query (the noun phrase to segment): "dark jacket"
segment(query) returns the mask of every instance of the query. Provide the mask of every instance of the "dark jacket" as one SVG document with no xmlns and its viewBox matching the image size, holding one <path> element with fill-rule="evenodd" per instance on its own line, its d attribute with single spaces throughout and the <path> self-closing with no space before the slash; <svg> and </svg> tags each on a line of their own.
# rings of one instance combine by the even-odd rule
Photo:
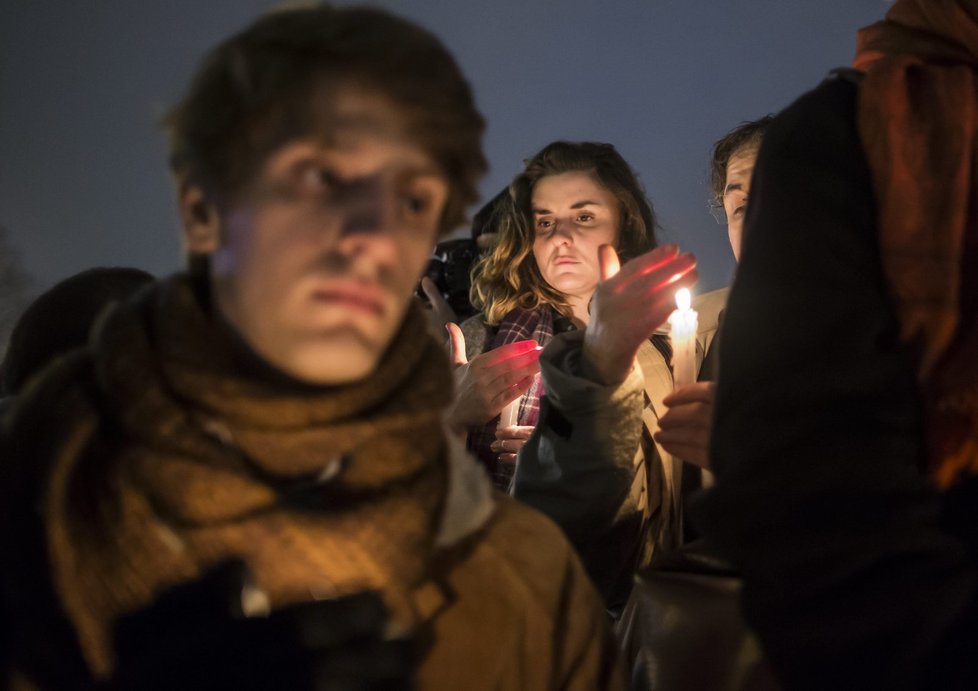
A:
<svg viewBox="0 0 978 691">
<path fill-rule="evenodd" d="M 914 350 L 898 339 L 898 320 L 887 291 L 878 248 L 877 207 L 854 119 L 859 86 L 853 77 L 830 79 L 785 110 L 767 130 L 756 167 L 746 221 L 744 251 L 725 314 L 712 449 L 717 483 L 694 512 L 697 525 L 744 574 L 743 606 L 748 621 L 761 637 L 770 659 L 788 688 L 831 689 L 976 688 L 978 613 L 978 483 L 972 480 L 940 495 L 924 475 L 924 436 Z"/>
</svg>

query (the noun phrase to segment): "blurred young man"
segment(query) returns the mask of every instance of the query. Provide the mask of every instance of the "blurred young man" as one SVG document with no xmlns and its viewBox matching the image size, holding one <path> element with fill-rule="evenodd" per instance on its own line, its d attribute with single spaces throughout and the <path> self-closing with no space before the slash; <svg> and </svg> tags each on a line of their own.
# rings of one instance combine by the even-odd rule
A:
<svg viewBox="0 0 978 691">
<path fill-rule="evenodd" d="M 388 629 L 417 640 L 419 688 L 604 688 L 618 685 L 615 655 L 598 597 L 558 529 L 531 511 L 491 493 L 487 478 L 443 431 L 442 412 L 452 396 L 451 372 L 440 345 L 429 337 L 412 293 L 437 238 L 460 223 L 485 165 L 480 143 L 483 123 L 457 65 L 436 38 L 409 23 L 377 11 L 320 7 L 271 14 L 212 50 L 167 122 L 185 242 L 192 257 L 191 270 L 161 283 L 106 318 L 88 349 L 62 362 L 15 408 L 4 448 L 5 590 L 13 622 L 14 664 L 41 686 L 57 685 L 69 642 L 78 640 L 84 666 L 97 678 L 110 677 L 116 665 L 111 630 L 119 618 L 149 606 L 162 590 L 194 580 L 224 558 L 242 558 L 260 595 L 245 613 L 366 591 L 380 592 L 389 613 Z"/>
</svg>

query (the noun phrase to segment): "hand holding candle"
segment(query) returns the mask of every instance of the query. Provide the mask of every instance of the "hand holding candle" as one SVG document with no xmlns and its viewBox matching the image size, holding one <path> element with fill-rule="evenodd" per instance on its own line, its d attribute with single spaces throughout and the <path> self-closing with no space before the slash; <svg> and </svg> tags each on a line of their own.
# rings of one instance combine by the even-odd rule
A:
<svg viewBox="0 0 978 691">
<path fill-rule="evenodd" d="M 529 340 L 507 344 L 491 351 L 476 356 L 469 362 L 466 357 L 464 337 L 457 324 L 451 323 L 447 327 L 450 337 L 451 356 L 455 370 L 456 393 L 448 412 L 448 421 L 453 428 L 462 430 L 486 424 L 502 411 L 505 405 L 515 400 L 518 407 L 520 398 L 531 386 L 535 375 L 539 372 L 539 356 L 541 349 L 535 341 Z"/>
<path fill-rule="evenodd" d="M 674 390 L 695 382 L 697 373 L 696 360 L 696 336 L 698 315 L 691 307 L 691 294 L 687 288 L 682 288 L 676 291 L 675 297 L 677 308 L 669 317 L 669 322 L 671 327 L 670 336 L 673 353 L 673 370 Z"/>
</svg>

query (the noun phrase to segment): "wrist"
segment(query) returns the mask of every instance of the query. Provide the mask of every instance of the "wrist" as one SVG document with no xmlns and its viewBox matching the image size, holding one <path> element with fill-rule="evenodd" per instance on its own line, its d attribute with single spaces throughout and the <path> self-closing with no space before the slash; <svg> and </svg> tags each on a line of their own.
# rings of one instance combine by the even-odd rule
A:
<svg viewBox="0 0 978 691">
<path fill-rule="evenodd" d="M 585 337 L 582 348 L 580 364 L 580 373 L 583 378 L 605 386 L 617 386 L 623 382 L 631 369 L 634 358 L 627 355 L 614 354 L 594 343 Z"/>
</svg>

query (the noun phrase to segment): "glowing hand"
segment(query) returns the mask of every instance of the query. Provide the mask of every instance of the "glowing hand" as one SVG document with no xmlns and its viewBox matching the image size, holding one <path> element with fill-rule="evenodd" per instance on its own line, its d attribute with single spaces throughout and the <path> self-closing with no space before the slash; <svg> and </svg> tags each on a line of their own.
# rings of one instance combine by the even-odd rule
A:
<svg viewBox="0 0 978 691">
<path fill-rule="evenodd" d="M 504 406 L 526 392 L 532 384 L 534 375 L 539 371 L 540 346 L 533 340 L 520 341 L 505 345 L 475 357 L 470 362 L 466 360 L 464 337 L 460 328 L 453 322 L 445 327 L 449 330 L 452 360 L 455 371 L 455 397 L 448 415 L 449 424 L 458 430 L 486 424 L 502 411 Z"/>
<path fill-rule="evenodd" d="M 693 286 L 697 278 L 695 257 L 691 253 L 681 254 L 675 245 L 662 246 L 633 259 L 621 267 L 616 251 L 609 245 L 603 245 L 598 249 L 601 280 L 592 297 L 589 322 L 585 331 L 581 367 L 585 377 L 606 385 L 617 385 L 626 379 L 641 344 L 649 339 L 675 308 L 674 296 L 676 289 Z"/>
</svg>

